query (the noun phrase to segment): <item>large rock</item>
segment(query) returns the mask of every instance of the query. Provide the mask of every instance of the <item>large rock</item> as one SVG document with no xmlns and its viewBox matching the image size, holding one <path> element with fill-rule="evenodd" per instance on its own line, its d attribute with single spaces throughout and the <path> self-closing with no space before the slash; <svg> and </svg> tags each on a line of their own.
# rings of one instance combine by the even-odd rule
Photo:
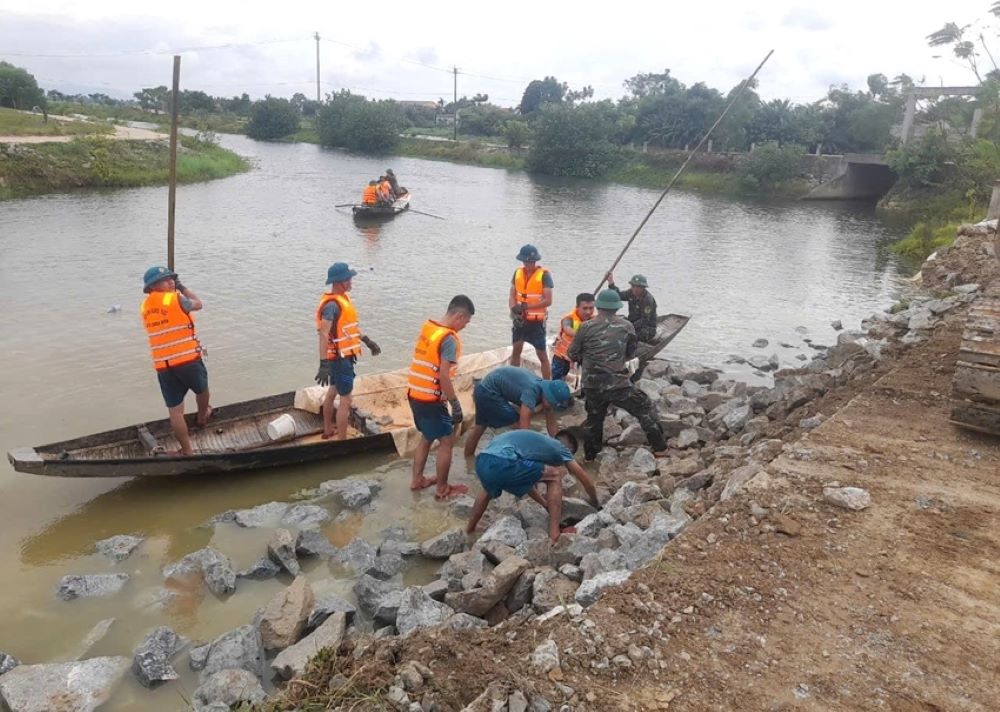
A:
<svg viewBox="0 0 1000 712">
<path fill-rule="evenodd" d="M 517 514 L 525 528 L 541 528 L 547 530 L 548 526 L 548 511 L 533 500 L 528 497 L 524 497 L 518 502 L 517 509 Z"/>
<path fill-rule="evenodd" d="M 421 543 L 421 553 L 424 557 L 434 559 L 446 559 L 455 554 L 462 552 L 466 544 L 466 536 L 462 528 L 453 528 Z"/>
<path fill-rule="evenodd" d="M 16 658 L 4 652 L 0 651 L 0 676 L 20 665 L 20 661 Z"/>
<path fill-rule="evenodd" d="M 354 538 L 346 547 L 339 551 L 336 558 L 342 564 L 351 568 L 357 573 L 366 572 L 369 567 L 373 564 L 377 556 L 377 552 L 376 548 L 366 541 L 360 538 Z"/>
<path fill-rule="evenodd" d="M 506 597 L 521 575 L 531 567 L 530 562 L 517 556 L 510 556 L 498 565 L 484 580 L 482 586 L 466 591 L 447 593 L 444 600 L 452 609 L 478 616 L 483 616 L 494 606 Z"/>
<path fill-rule="evenodd" d="M 719 372 L 713 369 L 704 367 L 696 364 L 681 362 L 671 363 L 667 373 L 674 384 L 680 385 L 687 381 L 692 381 L 704 385 L 709 385 L 718 379 Z"/>
<path fill-rule="evenodd" d="M 236 573 L 237 578 L 241 578 L 255 580 L 266 580 L 274 577 L 280 573 L 282 569 L 267 557 L 263 557 L 247 568 Z"/>
<path fill-rule="evenodd" d="M 296 537 L 288 529 L 276 529 L 272 535 L 267 545 L 267 551 L 269 558 L 293 576 L 297 576 L 302 572 L 296 557 Z"/>
<path fill-rule="evenodd" d="M 533 584 L 536 573 L 532 568 L 522 573 L 508 593 L 504 603 L 508 610 L 513 613 L 519 611 L 525 606 L 531 604 L 533 589 Z"/>
<path fill-rule="evenodd" d="M 236 586 L 236 575 L 231 562 L 227 557 L 212 547 L 206 547 L 186 555 L 180 560 L 166 566 L 163 570 L 164 577 L 183 583 L 200 576 L 208 588 L 215 594 L 220 596 L 232 593 Z"/>
<path fill-rule="evenodd" d="M 271 502 L 248 509 L 237 510 L 231 515 L 234 522 L 239 526 L 248 528 L 276 526 L 291 504 L 282 502 Z"/>
<path fill-rule="evenodd" d="M 641 532 L 636 539 L 630 545 L 622 547 L 621 552 L 625 561 L 625 569 L 636 570 L 658 555 L 666 543 L 678 535 L 692 520 L 682 509 L 679 513 L 659 515 L 645 532 Z"/>
<path fill-rule="evenodd" d="M 532 604 L 537 613 L 543 613 L 574 598 L 578 584 L 553 569 L 547 567 L 542 569 L 537 573 L 533 582 Z"/>
<path fill-rule="evenodd" d="M 253 625 L 245 625 L 221 635 L 209 644 L 201 671 L 202 679 L 205 680 L 214 673 L 224 670 L 235 669 L 245 670 L 259 677 L 262 673 L 264 653 L 259 629 Z M 194 651 L 192 651 L 192 662 L 196 661 Z"/>
<path fill-rule="evenodd" d="M 484 619 L 464 613 L 456 613 L 445 621 L 444 625 L 453 630 L 471 630 L 485 628 L 489 625 Z"/>
<path fill-rule="evenodd" d="M 400 635 L 406 635 L 415 630 L 432 627 L 442 623 L 455 613 L 454 609 L 448 605 L 435 601 L 424 591 L 419 587 L 411 587 L 402 592 L 396 620 L 396 626 Z"/>
<path fill-rule="evenodd" d="M 726 484 L 722 491 L 720 498 L 722 501 L 726 501 L 742 488 L 747 482 L 759 473 L 762 469 L 758 463 L 751 463 L 733 470 L 730 474 Z"/>
<path fill-rule="evenodd" d="M 519 519 L 514 516 L 507 515 L 500 518 L 493 525 L 489 527 L 479 539 L 478 544 L 483 545 L 493 542 L 498 542 L 514 548 L 528 539 Z"/>
<path fill-rule="evenodd" d="M 617 570 L 626 569 L 625 560 L 621 552 L 617 550 L 607 549 L 602 549 L 601 551 L 586 554 L 581 560 L 580 565 L 583 575 L 584 580 L 591 579 L 599 574 Z"/>
<path fill-rule="evenodd" d="M 647 443 L 645 433 L 641 426 L 637 423 L 633 423 L 625 428 L 615 442 L 619 446 L 625 446 L 642 445 Z"/>
<path fill-rule="evenodd" d="M 266 699 L 266 694 L 256 676 L 246 670 L 238 669 L 229 669 L 219 671 L 213 674 L 194 691 L 194 712 L 219 712 L 230 709 L 234 705 L 242 703 L 260 703 Z"/>
<path fill-rule="evenodd" d="M 303 674 L 311 658 L 324 648 L 338 649 L 346 634 L 347 614 L 343 612 L 336 612 L 331 615 L 312 633 L 294 645 L 287 648 L 277 655 L 270 667 L 272 671 L 283 678 L 288 679 Z"/>
<path fill-rule="evenodd" d="M 381 490 L 383 484 L 376 480 L 331 480 L 320 484 L 320 492 L 325 495 L 329 495 L 343 507 L 347 509 L 358 509 L 369 504 Z"/>
<path fill-rule="evenodd" d="M 83 661 L 32 665 L 21 665 L 0 676 L 0 697 L 11 712 L 91 712 L 105 702 L 129 665 L 129 660 L 124 657 L 98 657 Z"/>
<path fill-rule="evenodd" d="M 680 431 L 676 437 L 668 443 L 669 445 L 677 449 L 686 449 L 697 445 L 699 441 L 699 433 L 695 428 L 689 427 Z"/>
<path fill-rule="evenodd" d="M 575 593 L 575 601 L 583 606 L 591 606 L 606 588 L 619 585 L 628 579 L 632 573 L 628 570 L 619 570 L 600 573 L 584 581 Z"/>
<path fill-rule="evenodd" d="M 733 408 L 723 417 L 722 422 L 730 432 L 737 433 L 742 431 L 752 414 L 752 410 L 750 404 L 743 404 Z"/>
<path fill-rule="evenodd" d="M 871 504 L 871 497 L 868 491 L 861 488 L 853 487 L 824 487 L 823 491 L 824 499 L 829 503 L 844 509 L 855 511 L 860 511 L 868 508 Z"/>
<path fill-rule="evenodd" d="M 363 569 L 363 572 L 383 580 L 388 580 L 405 571 L 409 565 L 408 561 L 401 555 L 397 553 L 386 552 L 375 557 L 370 564 Z"/>
<path fill-rule="evenodd" d="M 274 596 L 267 604 L 259 624 L 262 643 L 266 651 L 281 650 L 296 642 L 305 626 L 314 605 L 314 595 L 311 587 L 305 577 L 299 576 L 285 589 Z"/>
<path fill-rule="evenodd" d="M 144 541 L 145 538 L 127 535 L 117 535 L 96 542 L 95 545 L 97 552 L 117 562 L 124 560 Z"/>
<path fill-rule="evenodd" d="M 628 467 L 629 471 L 648 476 L 656 472 L 658 467 L 656 459 L 652 452 L 645 448 L 639 447 L 633 455 Z"/>
<path fill-rule="evenodd" d="M 482 580 L 493 568 L 479 547 L 473 550 L 452 555 L 444 564 L 439 571 L 439 577 L 447 583 L 449 590 L 456 591 L 481 585 Z"/>
<path fill-rule="evenodd" d="M 315 593 L 315 602 L 307 620 L 305 630 L 309 631 L 315 629 L 334 613 L 345 613 L 347 622 L 351 622 L 356 613 L 356 606 L 335 592 Z"/>
<path fill-rule="evenodd" d="M 60 581 L 56 591 L 57 596 L 63 600 L 68 601 L 80 598 L 107 596 L 119 592 L 129 579 L 129 575 L 124 573 L 115 573 L 111 574 L 75 575 L 64 576 Z"/>
<path fill-rule="evenodd" d="M 395 582 L 383 581 L 366 574 L 362 574 L 357 579 L 353 588 L 360 609 L 377 620 L 387 624 L 394 624 L 397 615 L 402 593 L 402 586 Z"/>
<path fill-rule="evenodd" d="M 316 529 L 331 519 L 330 513 L 324 508 L 317 505 L 309 504 L 295 504 L 288 509 L 281 519 L 281 525 L 287 527 L 293 527 L 301 530 Z"/>
<path fill-rule="evenodd" d="M 161 682 L 178 679 L 179 675 L 170 662 L 172 657 L 186 644 L 185 639 L 178 635 L 168 627 L 162 626 L 153 630 L 135 650 L 132 665 L 133 671 L 136 677 L 143 686 L 150 688 Z"/>
<path fill-rule="evenodd" d="M 605 504 L 602 512 L 616 518 L 627 508 L 648 501 L 662 499 L 662 493 L 656 485 L 648 482 L 640 482 L 630 481 L 623 484 Z"/>
</svg>

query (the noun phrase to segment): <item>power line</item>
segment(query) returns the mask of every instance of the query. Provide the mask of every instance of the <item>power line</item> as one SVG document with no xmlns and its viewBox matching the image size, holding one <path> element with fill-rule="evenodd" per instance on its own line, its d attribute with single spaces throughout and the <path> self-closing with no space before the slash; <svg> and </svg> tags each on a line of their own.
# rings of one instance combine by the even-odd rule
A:
<svg viewBox="0 0 1000 712">
<path fill-rule="evenodd" d="M 4 56 L 26 57 L 33 58 L 110 58 L 132 56 L 140 56 L 171 55 L 188 52 L 206 51 L 254 46 L 259 46 L 302 41 L 302 38 L 287 38 L 262 41 L 230 43 L 163 50 L 144 49 L 140 50 L 123 50 L 107 53 L 35 53 L 3 52 Z"/>
</svg>

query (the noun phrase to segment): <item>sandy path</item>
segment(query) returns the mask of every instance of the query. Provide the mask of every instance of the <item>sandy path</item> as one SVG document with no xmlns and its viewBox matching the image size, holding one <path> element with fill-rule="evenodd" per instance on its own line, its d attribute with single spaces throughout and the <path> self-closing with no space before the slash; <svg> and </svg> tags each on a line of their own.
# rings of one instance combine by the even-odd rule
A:
<svg viewBox="0 0 1000 712">
<path fill-rule="evenodd" d="M 108 137 L 117 140 L 143 140 L 150 141 L 167 140 L 169 136 L 146 129 L 116 125 L 114 127 L 115 133 Z M 46 135 L 28 135 L 6 136 L 0 135 L 0 143 L 23 144 L 54 143 L 69 142 L 78 136 L 62 135 L 58 136 Z M 59 121 L 82 121 L 73 117 L 54 115 L 50 115 L 48 119 Z"/>
</svg>

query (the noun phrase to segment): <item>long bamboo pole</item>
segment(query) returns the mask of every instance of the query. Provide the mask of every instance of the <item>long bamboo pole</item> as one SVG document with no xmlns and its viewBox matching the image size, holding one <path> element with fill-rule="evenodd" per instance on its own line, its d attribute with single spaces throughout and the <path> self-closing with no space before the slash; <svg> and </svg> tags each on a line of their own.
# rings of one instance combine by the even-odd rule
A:
<svg viewBox="0 0 1000 712">
<path fill-rule="evenodd" d="M 168 208 L 167 243 L 167 265 L 169 270 L 174 270 L 174 247 L 176 196 L 176 172 L 179 108 L 180 100 L 179 89 L 180 63 L 181 57 L 176 54 L 173 59 L 173 74 L 171 104 L 171 120 L 169 144 L 169 159 Z"/>
<path fill-rule="evenodd" d="M 771 50 L 748 78 L 744 80 L 714 123 L 705 134 L 669 182 L 664 190 L 633 233 L 607 272 L 613 272 L 640 232 L 658 207 L 668 194 L 694 157 L 709 138 L 739 98 L 751 84 L 758 73 L 774 52 Z M 598 286 L 594 291 L 595 295 L 602 288 L 606 281 L 608 275 L 604 274 Z"/>
</svg>

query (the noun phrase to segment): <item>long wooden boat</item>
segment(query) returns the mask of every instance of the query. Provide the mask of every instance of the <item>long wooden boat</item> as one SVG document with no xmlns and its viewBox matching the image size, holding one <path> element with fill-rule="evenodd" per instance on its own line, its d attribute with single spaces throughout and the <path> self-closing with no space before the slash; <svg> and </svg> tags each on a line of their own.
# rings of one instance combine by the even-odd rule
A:
<svg viewBox="0 0 1000 712">
<path fill-rule="evenodd" d="M 650 361 L 658 355 L 677 335 L 686 325 L 691 318 L 688 316 L 670 313 L 665 315 L 658 316 L 656 337 L 650 342 L 640 342 L 637 351 L 638 364 L 637 373 L 641 374 Z"/>
<path fill-rule="evenodd" d="M 379 206 L 357 205 L 352 206 L 352 211 L 354 219 L 358 221 L 373 221 L 391 218 L 409 209 L 410 205 L 411 193 L 405 193 L 397 198 L 392 205 Z"/>
</svg>

